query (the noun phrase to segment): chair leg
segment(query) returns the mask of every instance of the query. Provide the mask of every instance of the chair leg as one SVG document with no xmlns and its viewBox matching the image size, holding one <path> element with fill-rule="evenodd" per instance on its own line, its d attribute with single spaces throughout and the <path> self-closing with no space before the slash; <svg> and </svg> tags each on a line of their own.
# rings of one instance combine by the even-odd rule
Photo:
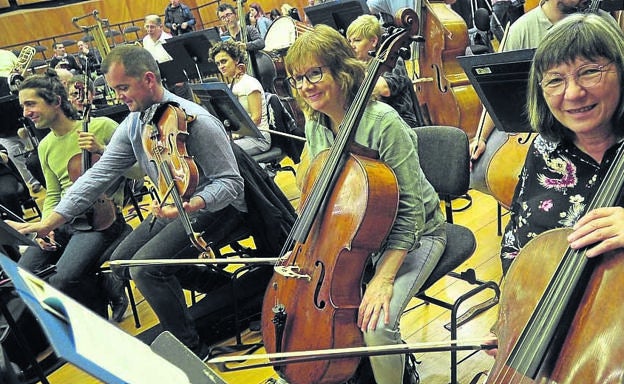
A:
<svg viewBox="0 0 624 384">
<path fill-rule="evenodd" d="M 129 280 L 125 280 L 124 283 L 128 296 L 135 323 L 135 328 L 140 328 L 141 326 L 140 319 L 139 319 L 137 307 L 133 292 L 132 293 L 132 288 Z"/>
</svg>

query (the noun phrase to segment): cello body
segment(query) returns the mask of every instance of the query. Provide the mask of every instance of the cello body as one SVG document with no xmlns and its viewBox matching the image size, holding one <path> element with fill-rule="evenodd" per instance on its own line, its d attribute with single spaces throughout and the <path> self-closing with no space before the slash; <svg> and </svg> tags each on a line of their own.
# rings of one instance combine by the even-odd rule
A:
<svg viewBox="0 0 624 384">
<path fill-rule="evenodd" d="M 507 134 L 506 142 L 497 149 L 489 160 L 486 170 L 485 179 L 487 187 L 491 194 L 504 208 L 509 209 L 512 201 L 517 183 L 528 151 L 535 136 L 534 134 L 529 133 L 527 134 Z"/>
<path fill-rule="evenodd" d="M 363 336 L 357 325 L 358 310 L 362 296 L 362 282 L 364 269 L 371 253 L 379 249 L 394 221 L 398 202 L 398 189 L 395 176 L 391 169 L 382 162 L 355 155 L 350 155 L 340 175 L 333 193 L 316 219 L 306 243 L 298 243 L 289 255 L 289 264 L 299 266 L 299 274 L 308 275 L 311 279 L 285 277 L 278 273 L 274 273 L 265 294 L 262 312 L 263 342 L 268 353 L 363 346 Z M 299 364 L 285 365 L 276 369 L 282 377 L 292 384 L 343 383 L 353 376 L 359 363 L 360 357 L 352 357 L 329 360 L 321 360 Z M 286 312 L 283 336 L 279 336 L 273 324 L 274 305 L 281 302 Z M 327 154 L 325 150 L 312 162 L 306 178 L 315 181 Z M 302 190 L 302 199 L 306 197 L 308 190 Z"/>
<path fill-rule="evenodd" d="M 426 1 L 422 13 L 424 26 L 423 36 L 425 40 L 419 58 L 419 69 L 421 78 L 415 89 L 422 108 L 428 116 L 432 124 L 439 125 L 446 125 L 458 127 L 466 132 L 469 138 L 474 137 L 477 129 L 482 107 L 479 98 L 456 57 L 465 54 L 465 50 L 468 45 L 468 33 L 465 21 L 442 1 Z"/>
<path fill-rule="evenodd" d="M 623 252 L 621 251 L 600 256 L 597 265 L 592 272 L 573 313 L 569 317 L 571 321 L 568 331 L 562 337 L 562 341 L 551 350 L 537 377 L 533 379 L 525 376 L 514 367 L 507 365 L 507 360 L 500 358 L 509 356 L 522 330 L 528 321 L 568 248 L 567 236 L 572 230 L 560 228 L 544 232 L 526 244 L 514 261 L 508 272 L 500 303 L 498 330 L 498 358 L 488 377 L 487 383 L 547 383 L 570 384 L 576 383 L 595 384 L 621 383 L 624 378 L 624 340 L 622 333 L 624 307 L 619 300 L 624 283 L 621 277 L 624 273 Z"/>
</svg>

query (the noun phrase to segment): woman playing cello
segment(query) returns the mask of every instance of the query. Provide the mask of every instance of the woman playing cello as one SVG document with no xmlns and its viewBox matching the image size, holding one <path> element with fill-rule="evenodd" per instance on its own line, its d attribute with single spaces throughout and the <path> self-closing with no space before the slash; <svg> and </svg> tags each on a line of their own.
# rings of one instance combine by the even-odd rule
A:
<svg viewBox="0 0 624 384">
<path fill-rule="evenodd" d="M 621 360 L 617 351 L 622 349 L 618 320 L 622 318 L 621 307 L 612 296 L 618 290 L 610 276 L 621 275 L 621 251 L 624 246 L 624 211 L 621 198 L 622 142 L 624 135 L 624 104 L 622 98 L 622 84 L 624 77 L 624 34 L 614 23 L 594 14 L 578 14 L 569 17 L 557 24 L 544 38 L 537 49 L 529 78 L 527 107 L 532 128 L 540 132 L 529 150 L 511 208 L 511 219 L 504 234 L 501 257 L 506 277 L 497 329 L 499 337 L 497 361 L 488 382 L 505 383 L 516 382 L 505 376 L 513 371 L 525 375 L 516 363 L 523 352 L 537 350 L 546 340 L 545 365 L 528 353 L 532 364 L 524 364 L 530 377 L 540 382 L 546 382 L 536 377 L 533 362 L 537 360 L 538 376 L 560 383 L 599 383 L 622 382 Z M 559 320 L 541 322 L 544 331 L 535 336 L 525 330 L 534 328 L 535 319 L 548 318 L 550 311 L 564 311 Z M 558 235 L 565 252 L 553 252 L 544 239 L 552 241 L 554 235 Z M 542 288 L 534 310 L 528 310 L 525 297 Z M 509 330 L 526 315 L 530 318 L 516 335 Z M 546 284 L 541 285 L 542 276 L 547 276 Z M 564 331 L 551 331 L 552 325 Z M 532 263 L 540 264 L 531 270 Z"/>
<path fill-rule="evenodd" d="M 394 109 L 381 102 L 372 101 L 365 105 L 362 118 L 355 134 L 355 143 L 378 152 L 380 160 L 390 167 L 396 176 L 399 193 L 399 203 L 398 212 L 383 246 L 373 255 L 374 275 L 368 283 L 359 309 L 357 324 L 363 333 L 366 344 L 370 346 L 402 343 L 399 325 L 400 317 L 407 303 L 424 282 L 436 264 L 444 250 L 446 241 L 443 216 L 437 195 L 424 176 L 419 164 L 416 136 Z M 365 65 L 356 58 L 346 39 L 336 31 L 324 25 L 320 25 L 300 36 L 289 49 L 285 62 L 289 84 L 296 90 L 295 95 L 307 118 L 305 129 L 309 156 L 315 156 L 332 146 L 348 109 L 365 75 Z M 404 355 L 391 355 L 371 358 L 371 363 L 377 383 L 403 383 Z"/>
<path fill-rule="evenodd" d="M 528 107 L 531 126 L 540 133 L 529 151 L 512 204 L 511 219 L 505 230 L 501 255 L 504 272 L 508 269 L 520 249 L 537 234 L 556 227 L 573 227 L 575 231 L 570 238 L 570 246 L 577 248 L 597 243 L 587 254 L 593 256 L 624 246 L 624 210 L 620 207 L 605 208 L 590 212 L 583 212 L 601 179 L 624 135 L 624 103 L 620 97 L 624 71 L 624 45 L 621 32 L 610 23 L 589 15 L 578 15 L 561 22 L 563 26 L 553 30 L 538 48 L 529 81 Z"/>
</svg>

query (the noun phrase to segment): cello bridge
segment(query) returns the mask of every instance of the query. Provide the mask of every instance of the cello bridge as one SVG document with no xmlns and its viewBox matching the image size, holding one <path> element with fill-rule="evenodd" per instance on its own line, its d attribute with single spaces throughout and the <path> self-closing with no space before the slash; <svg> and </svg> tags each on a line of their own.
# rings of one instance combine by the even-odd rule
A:
<svg viewBox="0 0 624 384">
<path fill-rule="evenodd" d="M 310 276 L 306 274 L 300 274 L 299 272 L 300 268 L 297 266 L 275 266 L 274 269 L 277 273 L 285 277 L 290 278 L 307 279 L 308 281 L 312 280 Z"/>
</svg>

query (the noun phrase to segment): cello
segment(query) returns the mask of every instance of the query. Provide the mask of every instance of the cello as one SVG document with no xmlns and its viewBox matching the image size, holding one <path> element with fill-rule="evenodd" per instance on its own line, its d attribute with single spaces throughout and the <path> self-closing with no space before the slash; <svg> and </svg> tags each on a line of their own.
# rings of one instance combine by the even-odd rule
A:
<svg viewBox="0 0 624 384">
<path fill-rule="evenodd" d="M 361 302 L 363 274 L 369 255 L 379 249 L 394 221 L 398 205 L 398 187 L 394 174 L 386 164 L 366 156 L 353 153 L 353 138 L 366 105 L 379 75 L 396 62 L 399 48 L 411 42 L 418 31 L 417 16 L 413 10 L 403 10 L 401 16 L 401 25 L 409 27 L 409 31 L 394 32 L 379 48 L 377 57 L 370 62 L 365 78 L 343 120 L 331 148 L 315 158 L 307 174 L 308 178 L 302 191 L 303 201 L 302 208 L 282 252 L 286 259 L 274 267 L 275 272 L 267 288 L 262 309 L 262 335 L 267 352 L 289 352 L 313 349 L 330 349 L 363 345 L 363 336 L 357 325 L 358 308 Z M 276 368 L 280 375 L 292 384 L 339 383 L 348 380 L 356 371 L 360 357 L 348 357 L 291 365 L 287 363 Z"/>
<path fill-rule="evenodd" d="M 77 217 L 74 222 L 76 226 L 82 219 L 86 220 L 87 225 L 94 231 L 103 231 L 110 227 L 116 220 L 117 209 L 113 201 L 107 195 L 101 195 L 85 213 L 83 217 Z M 99 159 L 100 155 L 91 153 L 87 149 L 83 149 L 80 154 L 73 156 L 69 161 L 67 166 L 70 179 L 74 182 L 90 168 Z M 84 107 L 82 117 L 82 132 L 88 132 L 90 118 L 91 104 L 88 100 L 86 84 L 78 82 L 74 85 L 79 92 L 79 96 L 83 101 Z"/>
<path fill-rule="evenodd" d="M 422 15 L 424 26 L 423 36 L 425 40 L 422 46 L 418 61 L 420 73 L 420 78 L 416 80 L 416 92 L 424 110 L 432 124 L 455 126 L 465 131 L 470 138 L 474 137 L 482 107 L 479 98 L 458 61 L 456 57 L 465 54 L 465 50 L 468 45 L 468 35 L 466 23 L 459 15 L 449 8 L 445 2 L 432 0 L 424 2 L 425 6 Z"/>
<path fill-rule="evenodd" d="M 565 228 L 559 228 L 545 232 L 528 242 L 519 253 L 508 272 L 500 304 L 500 315 L 498 325 L 498 357 L 486 383 L 530 383 L 534 382 L 571 383 L 621 383 L 624 377 L 624 370 L 621 363 L 624 356 L 624 340 L 621 336 L 621 321 L 624 317 L 624 308 L 613 294 L 621 290 L 621 278 L 624 268 L 622 249 L 589 260 L 585 255 L 586 248 L 577 250 L 568 248 L 567 236 L 572 230 Z M 616 205 L 623 182 L 621 175 L 624 170 L 624 148 L 620 145 L 614 160 L 586 211 Z"/>
</svg>

